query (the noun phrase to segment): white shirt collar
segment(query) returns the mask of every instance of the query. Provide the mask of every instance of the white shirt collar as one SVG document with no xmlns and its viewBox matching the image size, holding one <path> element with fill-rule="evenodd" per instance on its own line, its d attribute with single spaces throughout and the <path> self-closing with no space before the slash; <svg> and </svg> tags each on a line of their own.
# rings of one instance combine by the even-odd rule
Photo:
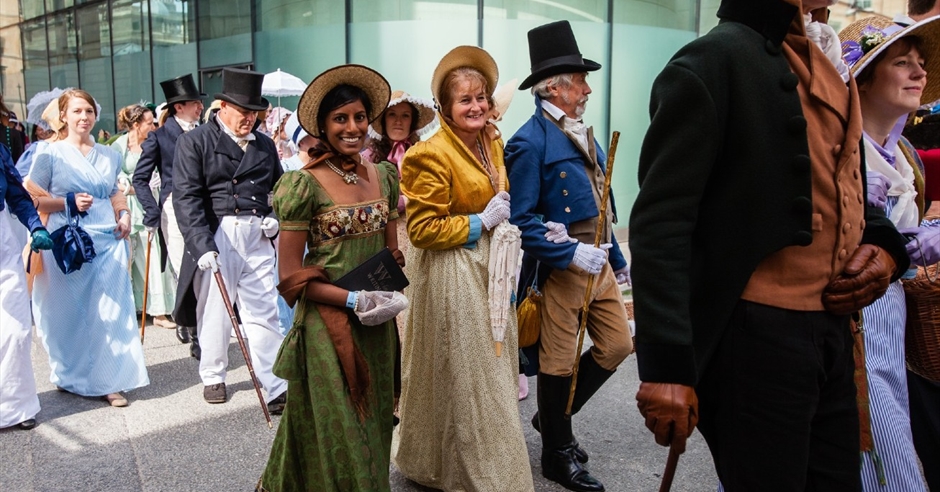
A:
<svg viewBox="0 0 940 492">
<path fill-rule="evenodd" d="M 174 118 L 184 132 L 188 132 L 198 126 L 198 122 L 189 122 L 185 121 L 174 115 Z"/>
<path fill-rule="evenodd" d="M 562 121 L 562 119 L 567 117 L 566 113 L 555 105 L 544 99 L 541 99 L 541 107 L 553 117 L 557 121 Z"/>
<path fill-rule="evenodd" d="M 255 135 L 250 131 L 246 136 L 242 137 L 237 136 L 234 131 L 227 127 L 217 115 L 215 117 L 217 122 L 224 133 L 230 137 L 234 141 L 238 144 L 242 142 L 246 142 L 255 140 Z"/>
</svg>

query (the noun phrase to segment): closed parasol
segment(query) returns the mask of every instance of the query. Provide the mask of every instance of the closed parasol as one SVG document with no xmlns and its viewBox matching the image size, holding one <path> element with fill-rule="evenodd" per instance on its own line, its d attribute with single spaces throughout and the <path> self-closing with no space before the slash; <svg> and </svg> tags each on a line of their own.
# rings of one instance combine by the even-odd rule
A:
<svg viewBox="0 0 940 492">
<path fill-rule="evenodd" d="M 510 224 L 508 220 L 504 220 L 493 229 L 490 241 L 489 283 L 488 287 L 491 327 L 497 357 L 501 356 L 505 333 L 509 318 L 516 315 L 511 305 L 516 286 L 516 276 L 518 269 L 519 254 L 521 250 L 521 231 L 514 225 Z M 505 167 L 499 167 L 499 191 L 505 191 L 506 185 L 506 172 Z"/>
</svg>

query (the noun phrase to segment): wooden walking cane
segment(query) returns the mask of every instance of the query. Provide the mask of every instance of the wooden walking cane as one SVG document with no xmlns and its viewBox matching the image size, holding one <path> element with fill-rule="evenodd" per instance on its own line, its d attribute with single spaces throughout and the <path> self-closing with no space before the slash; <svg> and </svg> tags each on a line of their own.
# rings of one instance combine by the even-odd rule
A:
<svg viewBox="0 0 940 492">
<path fill-rule="evenodd" d="M 676 452 L 674 447 L 670 446 L 669 453 L 660 488 L 659 487 L 659 492 L 669 492 L 677 467 L 678 460 L 680 453 Z"/>
<path fill-rule="evenodd" d="M 577 383 L 577 379 L 587 320 L 591 297 L 596 275 L 590 275 L 588 281 L 583 303 L 578 333 L 579 339 L 574 363 L 569 395 L 565 412 L 565 417 L 570 418 Z M 607 206 L 609 198 L 612 174 L 616 151 L 619 140 L 620 132 L 614 130 L 609 150 L 605 180 L 594 243 L 595 248 L 599 248 L 606 223 L 607 215 Z"/>
<path fill-rule="evenodd" d="M 228 313 L 235 332 L 238 343 L 245 360 L 250 376 L 252 382 L 261 405 L 263 412 L 269 428 L 273 428 L 272 420 L 265 401 L 262 394 L 260 384 L 255 374 L 248 349 L 243 336 L 239 327 L 237 319 L 220 271 L 216 269 L 214 276 L 221 293 L 223 301 Z"/>
<path fill-rule="evenodd" d="M 153 232 L 148 232 L 148 236 L 145 258 L 144 283 L 141 320 L 140 327 L 140 335 L 141 343 L 144 344 L 146 315 L 149 285 L 149 277 L 151 254 L 151 249 L 153 236 Z"/>
</svg>

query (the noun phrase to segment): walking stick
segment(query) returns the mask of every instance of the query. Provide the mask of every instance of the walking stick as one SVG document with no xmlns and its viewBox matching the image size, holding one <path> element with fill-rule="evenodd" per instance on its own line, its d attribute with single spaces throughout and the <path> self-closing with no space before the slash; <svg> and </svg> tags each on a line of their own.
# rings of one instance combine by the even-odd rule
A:
<svg viewBox="0 0 940 492">
<path fill-rule="evenodd" d="M 590 275 L 588 281 L 583 303 L 581 317 L 578 332 L 578 342 L 568 400 L 565 412 L 565 417 L 570 418 L 577 382 L 577 378 L 585 333 L 591 297 L 596 275 Z M 594 243 L 595 248 L 600 246 L 603 232 L 605 228 L 607 216 L 607 206 L 609 198 L 612 174 L 616 151 L 619 140 L 620 132 L 614 131 L 611 139 L 603 192 Z"/>
<path fill-rule="evenodd" d="M 220 271 L 216 270 L 214 276 L 221 293 L 223 301 L 228 313 L 235 332 L 238 343 L 245 360 L 253 385 L 259 400 L 266 420 L 269 428 L 273 428 L 272 421 L 265 401 L 262 394 L 259 382 L 255 374 L 248 349 L 243 336 L 241 333 L 233 307 L 227 292 L 223 278 Z"/>
<path fill-rule="evenodd" d="M 153 232 L 148 232 L 148 236 L 145 258 L 144 283 L 141 320 L 140 327 L 140 335 L 141 343 L 144 343 L 145 332 L 146 310 L 148 297 L 149 283 L 149 277 L 151 253 L 151 249 L 153 236 Z"/>
<path fill-rule="evenodd" d="M 670 449 L 659 492 L 670 492 L 672 482 L 676 471 L 679 455 L 671 445 Z"/>
</svg>

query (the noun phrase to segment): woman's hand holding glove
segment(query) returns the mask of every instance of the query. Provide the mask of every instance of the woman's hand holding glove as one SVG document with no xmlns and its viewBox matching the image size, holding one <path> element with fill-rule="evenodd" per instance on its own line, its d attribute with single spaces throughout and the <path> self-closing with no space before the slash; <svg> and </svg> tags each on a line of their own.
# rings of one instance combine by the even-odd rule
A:
<svg viewBox="0 0 940 492">
<path fill-rule="evenodd" d="M 564 224 L 549 221 L 544 224 L 548 230 L 544 235 L 547 240 L 556 244 L 569 243 L 576 243 L 577 239 L 571 237 L 567 234 L 567 230 Z"/>
<path fill-rule="evenodd" d="M 53 242 L 49 233 L 45 228 L 37 228 L 31 235 L 31 242 L 30 247 L 33 252 L 37 252 L 40 250 L 50 250 L 53 246 Z"/>
<path fill-rule="evenodd" d="M 912 235 L 916 236 L 906 244 L 906 249 L 911 261 L 911 267 L 930 265 L 940 262 L 940 226 L 932 227 L 926 227 L 922 226 L 912 228 L 900 229 L 899 232 L 908 236 Z"/>
<path fill-rule="evenodd" d="M 576 266 L 583 270 L 587 273 L 593 275 L 599 274 L 604 265 L 608 262 L 607 250 L 613 247 L 611 243 L 602 244 L 599 248 L 583 243 L 578 243 L 572 263 Z"/>
<path fill-rule="evenodd" d="M 510 195 L 506 192 L 499 192 L 490 200 L 483 212 L 479 213 L 478 217 L 481 221 L 483 226 L 486 230 L 490 230 L 497 225 L 510 217 L 511 208 L 510 207 Z"/>
<path fill-rule="evenodd" d="M 354 293 L 356 296 L 353 301 L 354 306 L 353 310 L 364 326 L 376 326 L 392 319 L 399 313 L 408 307 L 408 300 L 404 295 L 398 292 L 390 291 L 359 291 Z"/>
</svg>

